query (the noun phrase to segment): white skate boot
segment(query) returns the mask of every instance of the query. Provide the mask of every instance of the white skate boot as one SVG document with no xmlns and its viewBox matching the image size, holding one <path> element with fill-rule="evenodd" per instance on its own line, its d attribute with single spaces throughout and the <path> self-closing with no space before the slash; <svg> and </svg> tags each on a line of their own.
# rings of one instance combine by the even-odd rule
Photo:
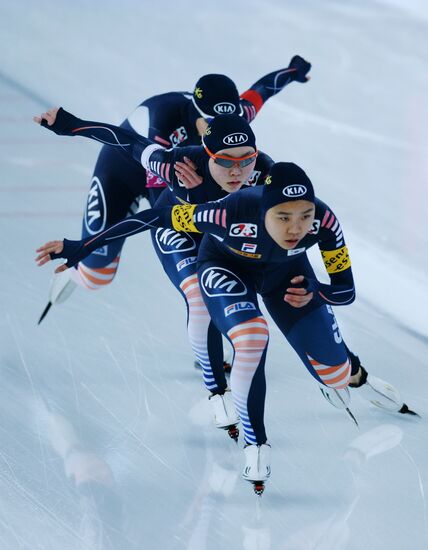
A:
<svg viewBox="0 0 428 550">
<path fill-rule="evenodd" d="M 65 271 L 55 274 L 51 285 L 49 299 L 52 304 L 56 304 L 63 303 L 72 293 L 75 289 L 77 285 L 74 281 L 72 276 L 74 268 L 70 268 Z"/>
<path fill-rule="evenodd" d="M 270 455 L 271 447 L 268 443 L 260 445 L 246 445 L 244 449 L 246 463 L 242 475 L 245 480 L 249 481 L 253 484 L 255 493 L 261 495 L 264 490 L 264 484 L 269 478 L 271 474 L 270 459 Z"/>
<path fill-rule="evenodd" d="M 377 407 L 390 412 L 397 412 L 403 414 L 408 414 L 418 416 L 415 412 L 409 409 L 408 407 L 403 401 L 399 391 L 390 384 L 381 379 L 371 375 L 361 366 L 360 368 L 362 372 L 360 382 L 357 384 L 350 384 L 348 385 L 362 397 Z"/>
<path fill-rule="evenodd" d="M 240 420 L 233 403 L 231 391 L 228 388 L 223 395 L 218 394 L 214 394 L 209 397 L 209 401 L 213 410 L 214 418 L 214 422 L 217 428 L 224 429 L 228 431 L 230 437 L 236 441 L 238 440 L 239 432 L 237 425 Z"/>
<path fill-rule="evenodd" d="M 75 268 L 70 268 L 65 271 L 55 274 L 51 284 L 49 296 L 49 301 L 38 322 L 39 325 L 48 312 L 52 305 L 61 303 L 68 299 L 76 287 L 77 285 L 73 278 Z"/>
</svg>

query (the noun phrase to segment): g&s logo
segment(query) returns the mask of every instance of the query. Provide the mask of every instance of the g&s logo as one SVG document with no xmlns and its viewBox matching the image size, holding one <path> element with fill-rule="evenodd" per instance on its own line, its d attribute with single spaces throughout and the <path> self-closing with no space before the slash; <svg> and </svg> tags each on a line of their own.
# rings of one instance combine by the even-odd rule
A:
<svg viewBox="0 0 428 550">
<path fill-rule="evenodd" d="M 169 137 L 169 139 L 173 147 L 175 147 L 187 139 L 188 135 L 186 130 L 184 126 L 182 126 L 174 130 L 174 131 Z"/>
<path fill-rule="evenodd" d="M 287 197 L 293 198 L 302 196 L 306 194 L 307 190 L 306 186 L 299 184 L 293 184 L 295 185 L 290 185 L 284 188 L 282 192 Z"/>
<path fill-rule="evenodd" d="M 106 203 L 103 189 L 99 178 L 93 177 L 86 205 L 84 221 L 87 232 L 91 235 L 93 235 L 101 231 L 105 228 L 107 215 L 106 208 Z"/>
<path fill-rule="evenodd" d="M 238 237 L 257 238 L 257 230 L 258 228 L 256 224 L 246 223 L 236 223 L 231 225 L 229 235 L 233 237 Z"/>
<path fill-rule="evenodd" d="M 215 113 L 220 114 L 231 114 L 235 112 L 236 108 L 234 104 L 227 102 L 222 102 L 214 105 L 214 109 Z"/>
<path fill-rule="evenodd" d="M 247 142 L 248 140 L 248 135 L 242 132 L 236 132 L 226 136 L 223 138 L 223 142 L 225 145 L 229 145 L 236 146 L 241 145 Z"/>
</svg>

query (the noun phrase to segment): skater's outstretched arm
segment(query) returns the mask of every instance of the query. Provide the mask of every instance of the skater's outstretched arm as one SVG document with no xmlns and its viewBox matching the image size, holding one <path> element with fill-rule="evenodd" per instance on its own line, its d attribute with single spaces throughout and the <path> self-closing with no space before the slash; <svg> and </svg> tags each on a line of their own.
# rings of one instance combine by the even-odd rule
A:
<svg viewBox="0 0 428 550">
<path fill-rule="evenodd" d="M 267 74 L 256 82 L 246 91 L 240 96 L 243 101 L 244 110 L 244 114 L 250 123 L 267 100 L 278 93 L 286 86 L 294 81 L 303 83 L 307 82 L 310 78 L 307 74 L 311 68 L 311 64 L 304 59 L 300 55 L 295 55 L 291 60 L 289 66 Z M 250 109 L 245 109 L 247 101 L 249 104 Z"/>
<path fill-rule="evenodd" d="M 97 235 L 80 240 L 71 240 L 67 239 L 51 241 L 40 247 L 36 251 L 38 255 L 35 260 L 40 267 L 51 260 L 61 258 L 67 259 L 66 263 L 56 268 L 55 274 L 75 265 L 96 249 L 118 239 L 122 239 L 153 228 L 171 228 L 177 231 L 186 232 L 204 232 L 213 234 L 222 238 L 226 232 L 226 199 L 220 203 L 215 202 L 198 205 L 194 204 L 185 204 L 148 209 L 120 221 Z"/>
<path fill-rule="evenodd" d="M 61 108 L 53 108 L 40 115 L 32 118 L 35 122 L 52 131 L 58 135 L 86 137 L 110 146 L 117 148 L 163 180 L 174 191 L 183 186 L 179 180 L 182 173 L 192 180 L 190 188 L 201 183 L 202 179 L 195 171 L 192 176 L 186 166 L 192 166 L 196 171 L 198 167 L 189 157 L 198 158 L 200 147 L 185 147 L 173 149 L 168 149 L 137 133 L 123 128 L 106 123 L 82 120 Z"/>
</svg>

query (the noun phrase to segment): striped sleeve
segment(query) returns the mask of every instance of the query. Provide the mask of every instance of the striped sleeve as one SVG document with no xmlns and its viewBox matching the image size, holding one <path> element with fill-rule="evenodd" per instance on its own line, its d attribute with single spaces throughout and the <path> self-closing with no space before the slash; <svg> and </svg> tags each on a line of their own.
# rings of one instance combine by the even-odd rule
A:
<svg viewBox="0 0 428 550">
<path fill-rule="evenodd" d="M 223 239 L 226 231 L 226 207 L 219 202 L 199 205 L 193 204 L 184 204 L 148 209 L 126 218 L 111 226 L 97 235 L 78 241 L 64 240 L 64 249 L 59 255 L 51 254 L 51 259 L 65 258 L 68 267 L 72 267 L 89 255 L 93 251 L 118 239 L 124 239 L 150 229 L 159 227 L 175 229 L 180 232 L 210 233 Z"/>
<path fill-rule="evenodd" d="M 174 159 L 173 150 L 169 150 L 132 130 L 100 122 L 82 120 L 60 108 L 57 114 L 56 121 L 52 126 L 48 126 L 46 121 L 42 121 L 43 126 L 59 135 L 79 136 L 88 138 L 117 149 L 134 160 L 172 186 L 175 176 L 172 166 Z"/>
<path fill-rule="evenodd" d="M 179 231 L 192 232 L 209 233 L 217 236 L 223 238 L 226 232 L 227 222 L 227 211 L 224 201 L 219 201 L 196 205 L 187 204 L 174 206 L 171 213 L 172 225 L 175 230 Z"/>
<path fill-rule="evenodd" d="M 320 284 L 318 291 L 321 298 L 327 303 L 333 305 L 346 305 L 352 303 L 355 298 L 355 289 L 351 265 L 351 260 L 340 223 L 332 211 L 327 206 L 320 220 L 320 227 L 319 231 L 320 237 L 318 244 L 326 270 L 329 276 L 331 284 L 329 285 Z"/>
</svg>

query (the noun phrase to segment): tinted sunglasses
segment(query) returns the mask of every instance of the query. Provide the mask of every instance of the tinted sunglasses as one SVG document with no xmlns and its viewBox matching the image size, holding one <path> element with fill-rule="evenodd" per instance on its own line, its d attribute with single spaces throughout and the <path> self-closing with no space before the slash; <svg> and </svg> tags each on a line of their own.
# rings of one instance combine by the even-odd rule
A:
<svg viewBox="0 0 428 550">
<path fill-rule="evenodd" d="M 254 153 L 241 157 L 232 157 L 221 155 L 213 154 L 205 145 L 204 148 L 208 155 L 213 159 L 215 163 L 223 167 L 227 168 L 231 168 L 237 164 L 241 169 L 245 167 L 252 163 L 256 158 L 258 154 L 257 149 Z"/>
</svg>

